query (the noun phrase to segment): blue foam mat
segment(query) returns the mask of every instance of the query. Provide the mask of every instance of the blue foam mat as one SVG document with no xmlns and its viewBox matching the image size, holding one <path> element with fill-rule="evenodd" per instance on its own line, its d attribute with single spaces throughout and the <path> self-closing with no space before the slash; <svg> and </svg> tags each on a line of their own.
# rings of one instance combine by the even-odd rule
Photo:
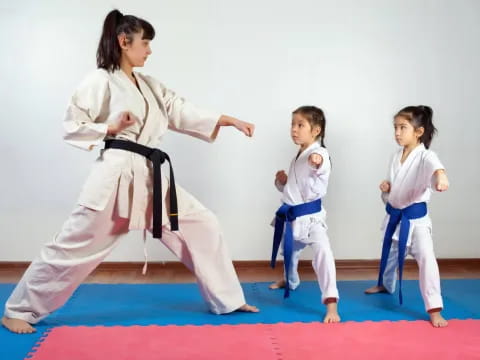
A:
<svg viewBox="0 0 480 360">
<path fill-rule="evenodd" d="M 291 322 L 305 322 L 322 321 L 325 309 L 320 302 L 320 292 L 316 282 L 303 282 L 298 289 L 292 292 L 289 299 L 283 300 L 283 290 L 272 291 L 268 289 L 268 283 L 246 283 L 242 284 L 248 302 L 258 306 L 262 310 L 259 314 L 236 313 L 220 316 L 209 313 L 201 297 L 196 284 L 86 284 L 80 286 L 65 306 L 37 325 L 37 333 L 30 335 L 17 335 L 9 333 L 6 329 L 0 327 L 0 360 L 14 360 L 23 359 L 46 330 L 55 326 L 102 325 L 106 326 L 123 325 L 164 325 L 245 324 Z M 404 305 L 399 305 L 398 296 L 386 294 L 366 295 L 362 292 L 368 287 L 374 285 L 375 281 L 339 281 L 338 286 L 340 295 L 339 310 L 342 321 L 421 320 L 428 320 L 418 287 L 418 281 L 409 280 L 403 282 Z M 442 280 L 442 292 L 445 309 L 442 314 L 448 319 L 480 319 L 480 279 L 459 279 L 455 280 Z M 13 284 L 0 284 L 0 302 L 2 306 L 13 289 Z"/>
</svg>

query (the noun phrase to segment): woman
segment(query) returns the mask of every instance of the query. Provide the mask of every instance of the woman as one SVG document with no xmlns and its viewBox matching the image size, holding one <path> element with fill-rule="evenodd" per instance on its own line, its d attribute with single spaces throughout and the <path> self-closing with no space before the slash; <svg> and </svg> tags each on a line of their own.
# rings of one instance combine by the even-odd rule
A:
<svg viewBox="0 0 480 360">
<path fill-rule="evenodd" d="M 113 249 L 119 236 L 133 229 L 151 230 L 196 276 L 202 294 L 212 313 L 221 314 L 237 311 L 258 312 L 257 308 L 247 304 L 214 215 L 183 189 L 175 185 L 171 167 L 170 180 L 160 174 L 160 164 L 168 159 L 167 155 L 154 147 L 168 128 L 209 141 L 214 141 L 221 126 L 233 126 L 248 136 L 253 136 L 254 125 L 225 115 L 215 114 L 196 107 L 166 88 L 154 78 L 134 72 L 133 67 L 142 67 L 151 53 L 150 43 L 155 34 L 153 27 L 142 19 L 113 10 L 106 17 L 97 53 L 97 70 L 86 78 L 76 91 L 67 110 L 64 126 L 66 143 L 88 150 L 105 143 L 105 147 L 96 161 L 80 195 L 77 205 L 59 233 L 42 249 L 39 257 L 33 261 L 6 303 L 2 324 L 11 331 L 17 333 L 30 333 L 36 330 L 31 326 L 64 304 L 79 285 Z"/>
</svg>

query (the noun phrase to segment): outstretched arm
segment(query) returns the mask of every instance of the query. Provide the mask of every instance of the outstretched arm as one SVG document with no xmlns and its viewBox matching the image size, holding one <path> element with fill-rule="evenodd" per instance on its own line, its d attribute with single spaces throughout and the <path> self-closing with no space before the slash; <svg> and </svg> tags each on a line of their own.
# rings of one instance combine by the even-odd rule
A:
<svg viewBox="0 0 480 360">
<path fill-rule="evenodd" d="M 218 121 L 215 129 L 212 135 L 212 139 L 216 138 L 221 127 L 228 126 L 233 126 L 239 131 L 243 132 L 247 137 L 252 137 L 254 132 L 255 127 L 252 123 L 245 122 L 233 117 L 225 115 L 221 115 Z"/>
</svg>

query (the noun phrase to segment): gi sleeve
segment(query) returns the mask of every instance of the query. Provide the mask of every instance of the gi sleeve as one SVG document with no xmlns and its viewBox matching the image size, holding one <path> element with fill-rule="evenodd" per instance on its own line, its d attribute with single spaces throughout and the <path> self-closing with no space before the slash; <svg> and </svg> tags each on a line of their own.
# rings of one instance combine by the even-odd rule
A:
<svg viewBox="0 0 480 360">
<path fill-rule="evenodd" d="M 149 76 L 145 76 L 147 81 L 150 85 L 157 98 L 163 103 L 168 117 L 169 129 L 174 131 L 192 136 L 208 142 L 213 142 L 215 139 L 215 131 L 220 115 L 222 114 L 198 107 L 164 86 L 162 83 Z"/>
<path fill-rule="evenodd" d="M 64 132 L 64 139 L 68 144 L 86 150 L 91 150 L 103 141 L 107 133 L 108 125 L 105 123 L 97 122 L 101 116 L 108 112 L 109 90 L 108 79 L 102 70 L 97 70 L 85 79 L 76 90 L 72 97 L 68 106 L 63 124 Z M 101 117 L 106 118 L 106 116 Z"/>
</svg>

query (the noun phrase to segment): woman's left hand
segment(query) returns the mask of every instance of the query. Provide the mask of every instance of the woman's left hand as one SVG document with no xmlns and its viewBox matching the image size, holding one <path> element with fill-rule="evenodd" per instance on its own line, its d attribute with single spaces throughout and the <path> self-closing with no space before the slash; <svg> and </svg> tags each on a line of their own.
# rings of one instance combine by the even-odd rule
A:
<svg viewBox="0 0 480 360">
<path fill-rule="evenodd" d="M 236 122 L 234 124 L 235 128 L 240 131 L 244 133 L 246 136 L 251 137 L 252 137 L 255 129 L 255 125 L 251 123 L 246 122 L 236 119 L 235 118 Z"/>
<path fill-rule="evenodd" d="M 239 119 L 225 115 L 222 115 L 219 120 L 218 125 L 223 126 L 233 126 L 238 130 L 242 132 L 247 136 L 252 137 L 254 133 L 255 128 L 254 124 L 239 120 Z"/>
</svg>

